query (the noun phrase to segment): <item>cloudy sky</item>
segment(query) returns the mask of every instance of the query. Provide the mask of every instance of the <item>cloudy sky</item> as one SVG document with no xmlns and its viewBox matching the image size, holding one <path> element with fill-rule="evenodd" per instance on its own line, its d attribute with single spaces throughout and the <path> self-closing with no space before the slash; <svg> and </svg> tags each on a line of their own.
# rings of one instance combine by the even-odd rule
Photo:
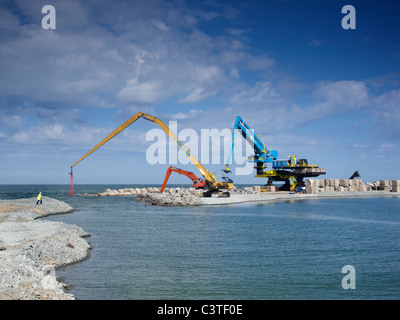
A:
<svg viewBox="0 0 400 320">
<path fill-rule="evenodd" d="M 384 0 L 343 1 L 279 0 L 257 1 L 184 1 L 34 0 L 0 0 L 0 184 L 68 184 L 70 166 L 115 128 L 139 111 L 158 117 L 166 123 L 176 119 L 178 133 L 184 129 L 190 129 L 199 134 L 204 129 L 231 130 L 236 117 L 240 115 L 263 139 L 268 148 L 278 150 L 280 159 L 293 154 L 326 168 L 327 178 L 347 178 L 358 169 L 365 182 L 380 179 L 400 179 L 400 36 L 400 3 Z M 145 157 L 153 142 L 145 138 L 156 125 L 143 120 L 139 120 L 74 168 L 75 183 L 161 183 L 169 164 L 150 164 Z M 342 7 L 350 3 L 356 9 L 356 29 L 342 29 Z M 56 29 L 42 29 L 42 6 L 52 4 L 56 11 Z M 264 183 L 251 175 L 234 177 L 237 183 Z M 219 163 L 206 166 L 219 176 L 224 162 Z M 199 174 L 192 164 L 173 164 Z M 186 177 L 171 177 L 171 182 L 188 183 Z"/>
</svg>

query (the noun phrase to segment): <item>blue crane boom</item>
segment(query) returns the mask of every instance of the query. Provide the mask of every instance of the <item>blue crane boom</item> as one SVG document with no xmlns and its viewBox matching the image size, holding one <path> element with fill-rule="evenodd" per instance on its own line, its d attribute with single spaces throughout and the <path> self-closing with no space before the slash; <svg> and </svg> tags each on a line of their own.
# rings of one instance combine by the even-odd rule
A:
<svg viewBox="0 0 400 320">
<path fill-rule="evenodd" d="M 229 168 L 229 164 L 231 160 L 233 152 L 236 133 L 239 129 L 243 137 L 253 146 L 254 150 L 254 162 L 270 163 L 277 159 L 278 155 L 278 150 L 268 150 L 262 141 L 254 132 L 245 122 L 240 116 L 237 116 L 236 120 L 234 124 L 232 135 L 232 146 L 227 162 L 225 169 L 225 172 L 230 172 Z"/>
</svg>

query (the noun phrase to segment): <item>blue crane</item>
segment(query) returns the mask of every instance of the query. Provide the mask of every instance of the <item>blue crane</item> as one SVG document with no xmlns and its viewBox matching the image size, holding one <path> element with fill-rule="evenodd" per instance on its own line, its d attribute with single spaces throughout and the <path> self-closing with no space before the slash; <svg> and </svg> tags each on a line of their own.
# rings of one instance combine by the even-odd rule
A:
<svg viewBox="0 0 400 320">
<path fill-rule="evenodd" d="M 301 159 L 297 160 L 296 156 L 288 156 L 289 159 L 277 160 L 278 154 L 277 150 L 268 150 L 260 137 L 255 134 L 239 115 L 237 117 L 233 127 L 232 140 L 232 147 L 224 169 L 222 170 L 226 173 L 231 173 L 229 166 L 233 152 L 236 132 L 240 131 L 242 135 L 250 144 L 254 150 L 254 155 L 248 159 L 254 162 L 254 168 L 256 169 L 256 173 L 255 177 L 264 178 L 268 178 L 268 185 L 272 185 L 274 181 L 286 183 L 282 188 L 282 190 L 293 190 L 304 185 L 304 178 L 309 177 L 316 177 L 325 174 L 325 169 L 321 168 L 317 165 L 309 164 L 307 159 Z M 267 170 L 267 163 L 272 163 L 272 170 Z"/>
<path fill-rule="evenodd" d="M 230 172 L 229 165 L 232 157 L 236 133 L 239 129 L 243 137 L 253 146 L 254 150 L 254 157 L 253 159 L 256 165 L 259 164 L 263 165 L 265 163 L 270 163 L 277 159 L 278 155 L 278 150 L 268 150 L 262 141 L 254 132 L 244 121 L 240 116 L 237 116 L 236 120 L 234 124 L 232 135 L 232 147 L 224 170 L 226 173 Z"/>
</svg>

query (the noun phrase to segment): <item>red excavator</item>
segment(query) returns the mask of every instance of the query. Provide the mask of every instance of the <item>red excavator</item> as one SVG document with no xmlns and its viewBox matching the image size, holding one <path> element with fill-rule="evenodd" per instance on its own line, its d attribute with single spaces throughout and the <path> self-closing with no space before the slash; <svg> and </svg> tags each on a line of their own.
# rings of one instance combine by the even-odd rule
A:
<svg viewBox="0 0 400 320">
<path fill-rule="evenodd" d="M 171 166 L 170 166 L 167 171 L 164 182 L 161 188 L 160 193 L 162 193 L 172 172 L 176 172 L 180 174 L 182 174 L 186 176 L 192 180 L 192 184 L 191 187 L 198 188 L 198 189 L 207 187 L 206 186 L 206 181 L 202 179 L 197 177 L 194 173 L 187 171 Z"/>
</svg>

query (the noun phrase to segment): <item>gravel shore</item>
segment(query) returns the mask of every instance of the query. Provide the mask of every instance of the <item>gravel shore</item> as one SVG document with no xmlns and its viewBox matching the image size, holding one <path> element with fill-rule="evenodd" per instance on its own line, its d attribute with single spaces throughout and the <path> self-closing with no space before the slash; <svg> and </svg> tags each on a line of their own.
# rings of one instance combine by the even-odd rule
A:
<svg viewBox="0 0 400 320">
<path fill-rule="evenodd" d="M 43 197 L 43 205 L 36 205 L 36 198 L 9 200 L 0 200 L 0 299 L 7 300 L 25 299 L 30 300 L 48 300 L 52 299 L 67 300 L 73 300 L 74 296 L 65 292 L 66 285 L 56 279 L 55 269 L 70 264 L 81 261 L 88 257 L 90 246 L 84 237 L 91 236 L 76 225 L 69 225 L 64 223 L 38 219 L 48 215 L 72 212 L 73 208 L 64 202 L 48 197 Z"/>
</svg>

